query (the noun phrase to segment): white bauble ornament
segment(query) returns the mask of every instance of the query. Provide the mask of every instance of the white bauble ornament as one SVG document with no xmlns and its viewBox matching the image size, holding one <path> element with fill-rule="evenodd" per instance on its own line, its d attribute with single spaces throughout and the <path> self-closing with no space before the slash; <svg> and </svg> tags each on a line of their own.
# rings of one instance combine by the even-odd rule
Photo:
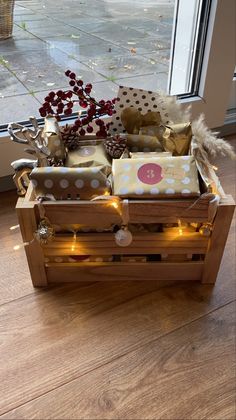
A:
<svg viewBox="0 0 236 420">
<path fill-rule="evenodd" d="M 200 234 L 206 237 L 210 237 L 212 232 L 212 227 L 210 223 L 206 223 L 204 224 L 200 227 L 199 232 Z"/>
<path fill-rule="evenodd" d="M 132 242 L 133 238 L 131 233 L 129 230 L 125 229 L 119 229 L 115 234 L 115 241 L 118 246 L 125 247 L 129 246 Z"/>
</svg>

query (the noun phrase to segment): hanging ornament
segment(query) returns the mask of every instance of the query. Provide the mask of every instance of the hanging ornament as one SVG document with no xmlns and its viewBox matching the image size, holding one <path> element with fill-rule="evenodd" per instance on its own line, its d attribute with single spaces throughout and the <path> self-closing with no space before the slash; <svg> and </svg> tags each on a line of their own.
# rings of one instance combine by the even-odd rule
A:
<svg viewBox="0 0 236 420">
<path fill-rule="evenodd" d="M 44 245 L 53 240 L 55 233 L 55 232 L 52 226 L 47 218 L 43 218 L 40 222 L 38 226 L 38 228 L 35 233 L 35 238 L 39 241 L 41 245 Z"/>
<path fill-rule="evenodd" d="M 199 230 L 200 234 L 206 237 L 210 237 L 212 232 L 212 224 L 210 223 L 204 223 L 200 228 Z"/>
<path fill-rule="evenodd" d="M 132 243 L 133 239 L 131 232 L 128 230 L 127 226 L 124 226 L 115 233 L 115 241 L 118 246 L 125 247 L 129 246 Z"/>
</svg>

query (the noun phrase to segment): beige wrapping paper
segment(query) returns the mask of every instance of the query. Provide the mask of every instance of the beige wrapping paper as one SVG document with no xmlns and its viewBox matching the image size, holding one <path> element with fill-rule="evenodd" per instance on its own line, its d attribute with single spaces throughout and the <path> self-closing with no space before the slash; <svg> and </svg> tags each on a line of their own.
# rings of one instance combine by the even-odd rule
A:
<svg viewBox="0 0 236 420">
<path fill-rule="evenodd" d="M 167 157 L 172 156 L 171 152 L 132 152 L 134 153 L 130 153 L 130 158 L 133 159 L 138 159 L 138 158 L 142 159 L 146 159 L 160 157 Z"/>
<path fill-rule="evenodd" d="M 128 134 L 127 137 L 127 146 L 131 153 L 132 152 L 160 152 L 164 151 L 164 150 L 159 140 L 154 136 L 143 135 L 137 134 Z"/>
<path fill-rule="evenodd" d="M 56 200 L 72 198 L 70 199 L 92 199 L 93 197 L 110 193 L 110 184 L 107 179 L 105 166 L 97 166 L 99 167 L 83 168 L 48 167 L 42 168 L 36 168 L 32 171 L 30 177 L 37 197 L 38 196 L 48 196 L 52 195 Z"/>
<path fill-rule="evenodd" d="M 62 138 L 59 127 L 59 125 L 55 117 L 51 116 L 47 116 L 44 121 L 45 121 L 44 129 L 43 130 L 42 135 L 45 140 L 47 146 L 50 151 L 50 158 L 54 158 L 56 162 L 57 161 L 60 160 L 64 161 L 66 157 L 66 151 Z"/>
<path fill-rule="evenodd" d="M 196 197 L 200 195 L 197 167 L 193 156 L 183 156 L 179 157 L 161 157 L 150 159 L 132 159 L 114 160 L 112 168 L 113 174 L 113 194 L 121 197 L 140 198 L 159 198 L 192 197 Z"/>
<path fill-rule="evenodd" d="M 103 165 L 106 169 L 106 173 L 109 174 L 111 171 L 111 161 L 105 150 L 104 146 L 102 142 L 93 144 L 92 142 L 88 142 L 88 144 L 82 145 L 77 149 L 69 152 L 67 157 L 65 166 L 72 168 L 79 167 L 94 167 Z"/>
</svg>

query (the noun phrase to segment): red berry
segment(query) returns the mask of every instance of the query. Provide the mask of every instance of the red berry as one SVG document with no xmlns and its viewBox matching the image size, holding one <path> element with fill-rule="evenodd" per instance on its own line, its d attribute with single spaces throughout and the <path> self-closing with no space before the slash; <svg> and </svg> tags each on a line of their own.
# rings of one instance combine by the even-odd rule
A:
<svg viewBox="0 0 236 420">
<path fill-rule="evenodd" d="M 70 73 L 69 77 L 72 79 L 76 79 L 76 74 L 72 72 L 73 73 Z"/>
<path fill-rule="evenodd" d="M 83 81 L 82 80 L 78 80 L 77 83 L 78 86 L 83 86 Z"/>
<path fill-rule="evenodd" d="M 81 122 L 78 118 L 77 121 L 76 119 L 74 123 L 75 127 L 79 128 L 81 126 Z"/>
<path fill-rule="evenodd" d="M 53 97 L 54 99 L 55 93 L 56 92 L 51 91 L 53 92 L 50 92 L 48 96 L 52 99 Z"/>
<path fill-rule="evenodd" d="M 45 111 L 44 107 L 40 107 L 42 108 L 39 108 L 39 112 L 42 117 L 45 117 L 46 115 L 46 109 Z"/>
<path fill-rule="evenodd" d="M 67 115 L 71 115 L 72 113 L 72 109 L 68 108 L 64 110 L 64 114 Z"/>
<path fill-rule="evenodd" d="M 56 91 L 58 92 L 56 93 L 58 97 L 63 97 L 63 91 L 62 90 L 58 90 L 60 91 Z"/>
<path fill-rule="evenodd" d="M 73 90 L 76 94 L 77 93 L 79 89 L 78 86 L 74 86 Z"/>
<path fill-rule="evenodd" d="M 88 105 L 86 101 L 80 100 L 79 103 L 80 106 L 85 109 L 87 106 Z"/>
<path fill-rule="evenodd" d="M 85 91 L 88 95 L 89 94 L 91 93 L 91 89 L 87 87 L 86 86 Z"/>
<path fill-rule="evenodd" d="M 82 129 L 84 128 L 80 129 L 79 134 L 82 136 L 84 136 L 86 133 L 84 129 Z"/>
<path fill-rule="evenodd" d="M 67 105 L 68 108 L 73 108 L 73 104 L 74 106 L 73 102 L 69 102 Z"/>
<path fill-rule="evenodd" d="M 71 85 L 69 86 L 74 86 L 75 85 L 75 81 L 74 80 L 70 80 L 69 84 Z"/>
<path fill-rule="evenodd" d="M 93 127 L 88 125 L 87 130 L 88 133 L 92 133 L 93 131 Z"/>
<path fill-rule="evenodd" d="M 65 73 L 66 76 L 70 76 L 71 71 L 69 70 L 68 69 Z"/>
<path fill-rule="evenodd" d="M 88 88 L 88 89 L 92 90 L 92 85 L 93 84 L 90 83 L 86 84 L 86 88 Z"/>
<path fill-rule="evenodd" d="M 67 99 L 68 98 L 71 98 L 73 96 L 73 92 L 72 91 L 68 91 L 66 94 Z"/>
</svg>

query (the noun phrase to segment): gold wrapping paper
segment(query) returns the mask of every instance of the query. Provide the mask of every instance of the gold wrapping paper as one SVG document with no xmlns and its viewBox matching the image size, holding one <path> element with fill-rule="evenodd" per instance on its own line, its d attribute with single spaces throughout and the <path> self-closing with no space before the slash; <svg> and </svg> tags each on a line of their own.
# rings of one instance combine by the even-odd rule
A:
<svg viewBox="0 0 236 420">
<path fill-rule="evenodd" d="M 131 159 L 135 159 L 142 158 L 140 159 L 150 158 L 163 157 L 172 156 L 171 152 L 135 152 L 129 154 Z"/>
<path fill-rule="evenodd" d="M 131 153 L 132 152 L 160 152 L 164 151 L 160 141 L 154 136 L 143 135 L 137 134 L 130 134 L 128 135 L 127 136 L 127 146 Z"/>
<path fill-rule="evenodd" d="M 141 127 L 139 134 L 142 135 L 155 136 L 161 144 L 164 150 L 171 152 L 175 156 L 180 156 L 187 155 L 189 152 L 191 143 L 192 135 L 191 123 L 182 123 L 178 124 L 175 124 L 167 126 L 159 125 L 161 126 L 155 126 Z"/>
<path fill-rule="evenodd" d="M 59 127 L 59 125 L 55 117 L 51 116 L 47 116 L 44 121 L 45 123 L 42 135 L 50 152 L 50 158 L 54 158 L 56 162 L 57 161 L 60 160 L 64 161 L 66 157 L 66 151 L 62 138 Z"/>
<path fill-rule="evenodd" d="M 109 174 L 111 171 L 111 161 L 105 150 L 103 143 L 101 142 L 97 144 L 89 143 L 89 141 L 87 145 L 81 145 L 78 149 L 69 152 L 67 157 L 65 166 L 72 168 L 79 167 L 94 167 L 103 165 L 106 169 L 106 173 Z"/>
<path fill-rule="evenodd" d="M 128 134 L 138 134 L 141 127 L 154 125 L 155 126 L 160 124 L 161 122 L 161 117 L 159 112 L 158 111 L 154 111 L 148 112 L 147 113 L 143 115 L 137 108 L 133 107 L 127 107 L 122 110 L 121 115 L 121 120 L 124 127 Z"/>
<path fill-rule="evenodd" d="M 180 123 L 182 124 L 177 124 L 166 126 L 161 139 L 162 144 L 165 151 L 170 151 L 173 156 L 183 156 L 188 154 L 189 152 L 192 136 L 191 123 Z"/>
<path fill-rule="evenodd" d="M 162 139 L 163 135 L 165 131 L 165 126 L 163 125 L 151 125 L 149 126 L 141 127 L 139 133 L 141 135 L 145 135 L 157 137 L 159 140 Z"/>
<path fill-rule="evenodd" d="M 38 196 L 48 196 L 52 195 L 56 200 L 72 198 L 70 199 L 80 199 L 89 200 L 96 196 L 102 195 L 110 193 L 110 184 L 107 179 L 105 166 L 97 166 L 99 167 L 83 168 L 48 167 L 42 168 L 36 168 L 32 171 L 30 177 L 37 197 Z"/>
<path fill-rule="evenodd" d="M 196 197 L 200 195 L 197 167 L 193 156 L 182 156 L 180 157 L 161 157 L 150 159 L 132 159 L 114 160 L 112 168 L 113 176 L 113 194 L 121 197 L 140 198 L 157 198 Z"/>
</svg>

